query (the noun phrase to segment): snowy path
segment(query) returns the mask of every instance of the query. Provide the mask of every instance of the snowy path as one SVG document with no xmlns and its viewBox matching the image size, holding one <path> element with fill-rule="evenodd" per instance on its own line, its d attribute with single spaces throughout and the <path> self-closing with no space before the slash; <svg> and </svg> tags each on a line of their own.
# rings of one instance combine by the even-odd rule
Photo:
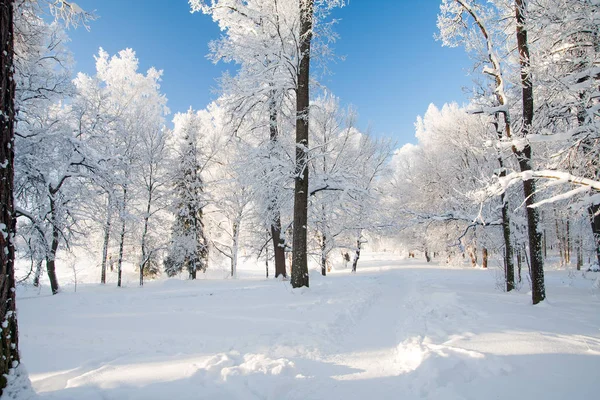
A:
<svg viewBox="0 0 600 400">
<path fill-rule="evenodd" d="M 600 293 L 591 289 L 591 280 L 569 278 L 564 270 L 548 273 L 549 304 L 532 307 L 526 292 L 507 294 L 494 290 L 494 271 L 433 267 L 380 254 L 367 261 L 355 277 L 341 270 L 325 278 L 312 274 L 311 289 L 291 290 L 288 283 L 255 279 L 232 281 L 201 280 L 194 282 L 172 280 L 152 283 L 141 289 L 82 286 L 77 292 L 45 297 L 30 290 L 19 290 L 19 307 L 22 357 L 37 392 L 44 399 L 374 399 L 499 399 L 510 389 L 511 398 L 578 399 L 593 398 L 599 392 L 600 350 Z"/>
</svg>

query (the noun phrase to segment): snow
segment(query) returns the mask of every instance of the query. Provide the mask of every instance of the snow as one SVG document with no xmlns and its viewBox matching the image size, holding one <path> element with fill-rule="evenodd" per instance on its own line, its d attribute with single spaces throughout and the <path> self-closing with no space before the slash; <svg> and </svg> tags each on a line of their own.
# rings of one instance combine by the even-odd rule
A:
<svg viewBox="0 0 600 400">
<path fill-rule="evenodd" d="M 311 270 L 311 288 L 291 289 L 288 281 L 265 280 L 258 266 L 240 265 L 239 280 L 201 279 L 194 281 L 167 279 L 147 283 L 143 288 L 132 286 L 124 288 L 79 283 L 76 294 L 67 284 L 60 295 L 50 296 L 46 288 L 19 287 L 17 295 L 22 360 L 29 373 L 34 388 L 41 399 L 355 399 L 494 399 L 506 394 L 511 398 L 580 399 L 597 397 L 600 383 L 595 377 L 600 367 L 600 292 L 591 286 L 598 273 L 586 272 L 584 276 L 564 270 L 546 270 L 547 303 L 532 307 L 526 281 L 519 292 L 505 293 L 495 290 L 499 269 L 486 270 L 431 264 L 386 253 L 367 253 L 361 260 L 356 275 L 341 267 L 324 277 Z"/>
</svg>

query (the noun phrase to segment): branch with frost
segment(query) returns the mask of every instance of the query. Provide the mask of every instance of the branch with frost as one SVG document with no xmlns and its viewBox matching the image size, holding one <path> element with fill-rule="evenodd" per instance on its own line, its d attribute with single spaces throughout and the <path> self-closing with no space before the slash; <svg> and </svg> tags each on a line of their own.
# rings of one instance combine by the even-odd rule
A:
<svg viewBox="0 0 600 400">
<path fill-rule="evenodd" d="M 569 199 L 581 194 L 591 192 L 600 192 L 600 181 L 573 175 L 567 172 L 551 170 L 541 170 L 537 171 L 513 172 L 504 177 L 498 178 L 498 182 L 487 189 L 488 194 L 494 196 L 503 194 L 511 186 L 520 182 L 535 179 L 545 179 L 553 182 L 552 186 L 564 184 L 571 184 L 577 187 L 565 192 L 534 203 L 530 207 L 535 208 L 547 204 Z M 593 204 L 600 203 L 600 197 L 593 195 Z"/>
</svg>

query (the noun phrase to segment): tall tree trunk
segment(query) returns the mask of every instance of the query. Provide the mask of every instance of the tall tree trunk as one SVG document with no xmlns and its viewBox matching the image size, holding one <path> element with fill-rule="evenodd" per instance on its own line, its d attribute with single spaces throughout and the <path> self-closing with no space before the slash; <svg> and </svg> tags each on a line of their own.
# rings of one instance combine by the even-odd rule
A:
<svg viewBox="0 0 600 400">
<path fill-rule="evenodd" d="M 359 231 L 356 243 L 355 255 L 354 256 L 352 264 L 352 273 L 356 273 L 357 268 L 357 264 L 360 257 L 362 241 L 362 232 Z"/>
<path fill-rule="evenodd" d="M 146 207 L 146 212 L 144 216 L 144 222 L 142 235 L 141 240 L 141 260 L 139 268 L 139 278 L 140 286 L 143 286 L 144 282 L 144 272 L 146 266 L 149 261 L 149 256 L 147 246 L 147 238 L 149 226 L 149 221 L 152 202 L 152 177 L 150 177 L 150 187 L 148 191 L 148 195 Z"/>
<path fill-rule="evenodd" d="M 233 229 L 231 255 L 232 255 L 231 260 L 231 277 L 236 279 L 237 275 L 238 254 L 239 238 L 239 231 L 240 225 L 239 221 L 235 221 L 233 225 Z"/>
<path fill-rule="evenodd" d="M 560 232 L 558 215 L 555 208 L 554 212 L 555 216 L 555 228 L 557 239 L 559 251 L 560 261 L 561 266 L 562 266 L 565 258 L 564 256 L 563 247 L 563 243 L 562 238 Z"/>
<path fill-rule="evenodd" d="M 487 269 L 488 265 L 488 250 L 487 248 L 483 248 L 482 251 L 482 268 Z"/>
<path fill-rule="evenodd" d="M 571 264 L 571 259 L 572 245 L 571 240 L 570 225 L 570 221 L 567 215 L 566 227 L 565 240 L 565 250 L 566 248 L 565 257 L 565 262 L 566 266 Z"/>
<path fill-rule="evenodd" d="M 509 211 L 509 206 L 504 194 L 501 195 L 502 209 L 502 225 L 504 245 L 504 257 L 505 271 L 506 291 L 509 292 L 515 288 L 514 275 L 514 270 L 513 247 L 511 240 L 510 222 Z M 504 170 L 501 174 L 507 174 Z"/>
<path fill-rule="evenodd" d="M 590 216 L 591 226 L 594 239 L 596 257 L 597 259 L 598 265 L 600 265 L 600 204 L 596 204 L 589 207 L 588 212 Z"/>
<path fill-rule="evenodd" d="M 126 232 L 126 220 L 125 215 L 127 196 L 127 190 L 126 186 L 123 190 L 123 201 L 121 211 L 121 229 L 119 243 L 119 254 L 117 262 L 117 276 L 118 274 L 117 282 L 117 286 L 120 287 L 122 286 L 122 266 L 124 250 L 124 243 Z"/>
<path fill-rule="evenodd" d="M 287 277 L 287 274 L 285 262 L 285 242 L 281 235 L 281 222 L 279 212 L 276 212 L 277 215 L 271 225 L 271 234 L 274 254 L 275 270 L 275 278 L 278 278 L 280 276 Z"/>
<path fill-rule="evenodd" d="M 296 125 L 296 162 L 294 200 L 293 253 L 291 285 L 296 288 L 309 285 L 307 246 L 308 187 L 308 180 L 309 120 L 309 86 L 310 64 L 310 51 L 312 36 L 312 29 L 314 0 L 299 0 L 300 22 L 300 63 L 297 77 L 296 100 L 297 104 Z"/>
<path fill-rule="evenodd" d="M 532 287 L 532 301 L 535 306 L 546 298 L 545 289 L 543 261 L 541 243 L 541 233 L 539 229 L 539 209 L 530 207 L 536 202 L 536 188 L 534 179 L 526 179 L 523 183 L 524 196 L 526 200 L 526 207 L 530 253 L 530 263 Z M 531 129 L 534 115 L 533 88 L 530 72 L 530 61 L 529 48 L 526 25 L 526 0 L 515 0 L 515 8 L 517 27 L 517 45 L 520 57 L 523 110 L 523 129 L 522 136 L 527 137 Z M 532 149 L 528 142 L 522 150 L 513 148 L 518 160 L 521 172 L 532 171 Z"/>
<path fill-rule="evenodd" d="M 7 326 L 0 330 L 0 396 L 4 391 L 7 381 L 8 372 L 19 364 L 18 337 L 18 331 L 15 302 L 15 289 L 14 267 L 15 253 L 13 239 L 16 233 L 16 220 L 14 208 L 14 130 L 15 110 L 14 106 L 15 84 L 13 77 L 14 68 L 13 61 L 14 52 L 13 43 L 13 0 L 0 0 L 0 165 L 0 312 L 0 321 Z"/>
<path fill-rule="evenodd" d="M 58 293 L 59 289 L 58 282 L 56 274 L 55 265 L 56 256 L 59 244 L 60 236 L 60 231 L 58 227 L 58 222 L 56 219 L 56 207 L 54 195 L 50 195 L 50 216 L 52 224 L 52 239 L 50 248 L 49 253 L 46 258 L 46 266 L 47 272 L 51 286 L 52 295 Z M 50 191 L 53 192 L 52 188 Z"/>
<path fill-rule="evenodd" d="M 43 259 L 42 261 L 41 259 L 36 261 L 35 271 L 33 281 L 33 286 L 35 287 L 39 287 L 40 283 L 41 273 L 42 275 L 42 271 Z"/>
<path fill-rule="evenodd" d="M 327 238 L 325 234 L 322 234 L 321 241 L 321 272 L 322 276 L 326 276 L 327 272 L 327 251 L 326 253 L 327 247 Z"/>
<path fill-rule="evenodd" d="M 106 220 L 104 228 L 104 233 L 102 254 L 101 269 L 101 284 L 106 284 L 106 270 L 107 266 L 108 250 L 110 238 L 111 224 L 110 195 L 108 195 L 107 204 L 106 216 Z"/>
<path fill-rule="evenodd" d="M 287 274 L 285 262 L 285 242 L 282 237 L 281 232 L 281 219 L 279 207 L 276 200 L 275 195 L 271 192 L 271 211 L 273 214 L 273 219 L 270 226 L 273 247 L 275 268 L 275 279 L 280 276 L 287 277 Z M 269 108 L 270 130 L 270 139 L 273 149 L 279 140 L 278 124 L 277 126 L 278 115 L 277 106 L 275 100 L 275 93 L 271 91 L 271 99 Z"/>
</svg>

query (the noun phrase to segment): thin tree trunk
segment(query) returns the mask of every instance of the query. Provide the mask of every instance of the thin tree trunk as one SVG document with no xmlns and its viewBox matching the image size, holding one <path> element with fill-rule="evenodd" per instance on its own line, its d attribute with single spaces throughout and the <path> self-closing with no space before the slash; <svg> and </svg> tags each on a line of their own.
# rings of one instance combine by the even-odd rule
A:
<svg viewBox="0 0 600 400">
<path fill-rule="evenodd" d="M 356 244 L 355 254 L 353 259 L 352 268 L 352 273 L 356 273 L 357 268 L 357 264 L 360 257 L 362 240 L 361 241 L 362 236 L 361 232 L 359 232 Z"/>
<path fill-rule="evenodd" d="M 274 254 L 275 272 L 275 279 L 280 276 L 287 277 L 286 265 L 285 264 L 285 242 L 282 237 L 281 232 L 281 218 L 279 208 L 274 194 L 271 192 L 271 211 L 273 214 L 273 219 L 270 226 Z M 277 126 L 278 114 L 277 107 L 275 99 L 276 92 L 271 92 L 271 100 L 269 108 L 270 130 L 270 138 L 271 144 L 274 148 L 279 139 L 278 124 Z"/>
<path fill-rule="evenodd" d="M 14 272 L 15 250 L 11 238 L 15 238 L 16 230 L 16 220 L 14 206 L 14 132 L 15 110 L 14 106 L 15 84 L 13 77 L 14 68 L 13 61 L 14 52 L 13 43 L 13 0 L 0 0 L 0 164 L 0 216 L 0 320 L 4 326 L 0 331 L 0 397 L 7 384 L 7 377 L 10 371 L 19 364 L 18 337 L 18 328 L 15 303 L 15 283 Z"/>
<path fill-rule="evenodd" d="M 269 261 L 268 246 L 265 246 L 265 260 L 266 276 L 267 280 L 269 277 Z"/>
<path fill-rule="evenodd" d="M 563 265 L 564 260 L 563 245 L 562 238 L 560 234 L 559 224 L 558 217 L 556 210 L 554 210 L 555 218 L 555 227 L 558 244 L 561 266 Z"/>
<path fill-rule="evenodd" d="M 57 294 L 59 290 L 58 280 L 57 279 L 55 267 L 55 261 L 60 239 L 60 232 L 56 218 L 56 209 L 55 200 L 51 193 L 50 199 L 50 216 L 52 223 L 52 239 L 51 244 L 48 255 L 46 258 L 46 266 L 47 272 L 51 286 L 52 294 Z M 54 190 L 50 189 L 51 192 Z"/>
<path fill-rule="evenodd" d="M 583 253 L 582 244 L 583 238 L 579 235 L 576 242 L 577 262 L 577 270 L 580 271 L 583 264 Z"/>
<path fill-rule="evenodd" d="M 322 234 L 321 247 L 321 274 L 326 277 L 327 271 L 327 252 L 326 254 L 327 246 L 327 238 L 325 234 Z"/>
<path fill-rule="evenodd" d="M 40 283 L 41 273 L 42 275 L 42 271 L 43 259 L 42 261 L 41 259 L 36 261 L 35 274 L 34 272 L 33 285 L 35 287 L 39 287 Z"/>
<path fill-rule="evenodd" d="M 118 277 L 117 282 L 117 286 L 120 287 L 122 286 L 122 266 L 124 250 L 124 241 L 126 233 L 126 224 L 125 215 L 127 196 L 127 188 L 124 188 L 123 193 L 123 202 L 121 212 L 121 230 L 119 244 L 119 254 L 117 262 L 117 273 Z"/>
<path fill-rule="evenodd" d="M 293 251 L 292 272 L 291 283 L 294 288 L 309 286 L 307 247 L 307 229 L 309 177 L 308 171 L 309 121 L 309 87 L 310 65 L 310 51 L 312 35 L 313 12 L 314 0 L 299 0 L 300 22 L 300 63 L 297 77 L 296 100 L 297 104 L 296 127 L 296 162 L 294 200 Z"/>
<path fill-rule="evenodd" d="M 591 226 L 594 239 L 596 257 L 597 259 L 598 265 L 600 265 L 600 204 L 596 205 L 588 207 L 588 212 L 590 216 Z"/>
<path fill-rule="evenodd" d="M 232 245 L 231 254 L 232 255 L 231 260 L 231 277 L 236 279 L 237 275 L 238 254 L 239 232 L 239 222 L 236 221 L 233 225 Z"/>
<path fill-rule="evenodd" d="M 565 264 L 570 266 L 571 262 L 571 257 L 572 247 L 570 229 L 570 221 L 568 217 L 567 216 L 566 227 L 566 231 L 565 250 L 566 248 L 565 257 Z"/>
<path fill-rule="evenodd" d="M 104 228 L 104 233 L 102 254 L 101 271 L 101 283 L 104 284 L 106 283 L 106 270 L 107 266 L 108 250 L 110 238 L 111 224 L 110 195 L 107 201 L 107 208 L 106 213 L 107 211 L 106 222 Z"/>
<path fill-rule="evenodd" d="M 144 225 L 141 240 L 141 260 L 139 268 L 139 278 L 140 286 L 143 286 L 144 282 L 144 273 L 146 265 L 149 261 L 149 256 L 147 248 L 147 238 L 149 226 L 149 222 L 152 200 L 152 179 L 150 176 L 150 187 L 148 191 L 148 197 L 146 207 L 146 212 L 144 216 Z"/>
<path fill-rule="evenodd" d="M 532 301 L 535 306 L 546 298 L 544 276 L 544 269 L 541 244 L 541 233 L 539 229 L 539 209 L 530 207 L 536 202 L 536 188 L 534 179 L 527 179 L 523 183 L 524 196 L 526 200 L 526 208 L 528 227 L 528 235 L 530 251 L 530 263 L 532 287 Z M 527 137 L 531 129 L 534 115 L 533 88 L 530 72 L 530 61 L 529 48 L 526 25 L 526 0 L 515 0 L 515 4 L 517 28 L 517 45 L 520 58 L 523 107 L 523 129 L 522 136 Z M 528 142 L 521 151 L 513 147 L 518 160 L 521 172 L 532 171 L 532 149 Z"/>
<path fill-rule="evenodd" d="M 482 251 L 482 268 L 487 269 L 488 265 L 488 250 L 487 248 L 483 248 Z"/>
<path fill-rule="evenodd" d="M 513 246 L 511 240 L 510 222 L 509 211 L 509 206 L 504 194 L 502 194 L 501 201 L 503 205 L 502 210 L 502 224 L 503 234 L 505 253 L 504 257 L 505 271 L 506 291 L 509 292 L 515 289 L 514 274 Z M 504 170 L 501 175 L 501 176 L 507 174 Z"/>
</svg>

